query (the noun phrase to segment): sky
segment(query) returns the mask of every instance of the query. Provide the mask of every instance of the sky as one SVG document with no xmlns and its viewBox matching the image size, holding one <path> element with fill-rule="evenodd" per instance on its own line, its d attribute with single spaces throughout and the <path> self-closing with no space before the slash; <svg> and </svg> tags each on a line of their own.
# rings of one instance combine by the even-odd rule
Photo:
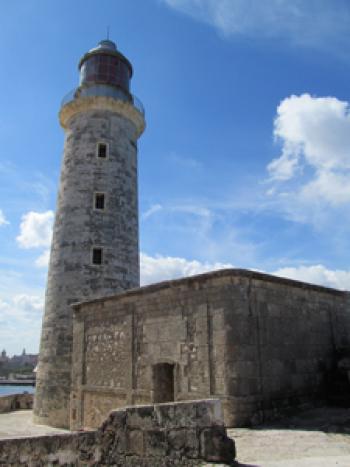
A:
<svg viewBox="0 0 350 467">
<path fill-rule="evenodd" d="M 350 112 L 350 3 L 346 0 L 159 0 L 0 0 L 0 90 L 0 346 L 10 353 L 38 352 L 48 261 L 64 138 L 57 116 L 62 98 L 79 83 L 77 65 L 81 56 L 105 37 L 109 26 L 110 37 L 134 65 L 132 92 L 140 98 L 146 109 L 147 128 L 139 143 L 139 186 L 141 281 L 145 284 L 227 267 L 247 268 L 350 291 Z"/>
</svg>

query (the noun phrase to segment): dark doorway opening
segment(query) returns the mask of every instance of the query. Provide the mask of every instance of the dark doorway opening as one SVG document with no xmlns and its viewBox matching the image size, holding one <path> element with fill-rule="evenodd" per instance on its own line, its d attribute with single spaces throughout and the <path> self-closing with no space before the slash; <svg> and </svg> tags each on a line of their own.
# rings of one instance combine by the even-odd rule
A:
<svg viewBox="0 0 350 467">
<path fill-rule="evenodd" d="M 161 363 L 153 366 L 153 378 L 154 398 L 154 402 L 157 403 L 174 402 L 174 388 L 175 384 L 174 377 L 174 373 L 175 365 L 167 363 Z"/>
</svg>

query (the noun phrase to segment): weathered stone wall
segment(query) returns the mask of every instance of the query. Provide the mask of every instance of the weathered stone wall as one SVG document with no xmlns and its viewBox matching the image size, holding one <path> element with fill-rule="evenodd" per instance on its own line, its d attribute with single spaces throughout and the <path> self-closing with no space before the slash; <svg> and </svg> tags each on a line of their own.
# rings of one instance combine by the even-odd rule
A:
<svg viewBox="0 0 350 467">
<path fill-rule="evenodd" d="M 287 280 L 252 273 L 233 278 L 234 285 L 229 296 L 223 299 L 226 303 L 225 323 L 226 337 L 224 361 L 226 370 L 225 378 L 228 398 L 224 402 L 227 425 L 236 426 L 257 423 L 278 416 L 289 408 L 311 404 L 326 397 L 326 378 L 336 360 L 337 351 L 350 345 L 350 311 L 349 294 L 338 291 Z"/>
<path fill-rule="evenodd" d="M 220 402 L 216 400 L 204 401 L 126 408 L 112 412 L 99 430 L 83 433 L 72 433 L 20 439 L 0 440 L 0 466 L 24 466 L 37 467 L 58 466 L 73 467 L 106 466 L 163 467 L 181 466 L 188 467 L 203 465 L 203 462 L 232 463 L 235 457 L 234 441 L 227 437 L 223 422 Z"/>
<path fill-rule="evenodd" d="M 134 294 L 120 296 L 120 299 L 102 300 L 82 307 L 82 312 L 77 311 L 74 328 L 73 369 L 71 409 L 71 428 L 94 427 L 99 425 L 110 409 L 126 405 L 159 402 L 200 399 L 213 395 L 225 395 L 224 378 L 224 362 L 217 361 L 214 354 L 217 342 L 221 344 L 224 322 L 224 310 L 216 310 L 215 317 L 211 316 L 207 304 L 207 297 L 203 290 L 185 285 L 180 292 L 177 288 L 161 287 L 141 289 Z M 173 396 L 166 400 L 156 400 L 155 395 L 154 366 L 163 363 L 172 364 L 175 382 Z"/>
<path fill-rule="evenodd" d="M 0 396 L 0 413 L 5 413 L 10 412 L 15 410 L 19 410 L 32 409 L 33 403 L 33 394 L 25 393 L 20 394 L 16 394 L 4 396 Z"/>
<path fill-rule="evenodd" d="M 73 102 L 69 120 L 64 122 L 67 126 L 63 160 L 49 267 L 37 378 L 37 386 L 34 411 L 37 422 L 62 427 L 69 427 L 69 406 L 71 379 L 72 326 L 72 312 L 70 304 L 78 300 L 104 296 L 139 285 L 138 210 L 137 187 L 137 141 L 139 131 L 131 120 L 118 113 L 118 101 L 114 102 L 114 112 L 104 109 L 105 97 L 75 99 L 85 103 L 84 112 Z M 103 260 L 101 265 L 92 264 L 92 247 L 103 247 Z M 96 210 L 94 204 L 94 193 L 105 193 L 105 210 Z M 97 157 L 97 143 L 104 143 L 108 145 L 107 158 Z M 132 104 L 120 102 L 120 109 L 133 108 Z"/>
<path fill-rule="evenodd" d="M 324 396 L 326 374 L 332 365 L 337 350 L 350 344 L 350 313 L 348 293 L 243 270 L 226 270 L 151 286 L 75 306 L 71 427 L 98 427 L 107 411 L 128 404 L 150 403 L 156 401 L 157 385 L 164 386 L 163 382 L 155 379 L 155 370 L 160 363 L 172 366 L 174 385 L 173 400 L 184 400 L 215 397 L 222 399 L 226 426 L 249 425 L 277 415 L 287 408 L 310 403 Z"/>
</svg>

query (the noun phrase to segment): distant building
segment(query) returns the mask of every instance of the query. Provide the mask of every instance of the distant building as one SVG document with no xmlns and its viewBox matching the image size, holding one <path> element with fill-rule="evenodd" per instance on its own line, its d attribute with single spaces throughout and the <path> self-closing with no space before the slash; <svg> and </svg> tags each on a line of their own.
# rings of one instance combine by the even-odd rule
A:
<svg viewBox="0 0 350 467">
<path fill-rule="evenodd" d="M 5 348 L 1 353 L 0 359 L 0 363 L 7 363 L 9 359 L 7 356 Z"/>
<path fill-rule="evenodd" d="M 12 367 L 22 367 L 29 366 L 34 368 L 37 364 L 38 358 L 38 354 L 26 354 L 25 349 L 24 349 L 21 355 L 15 355 L 10 359 L 10 363 Z"/>
<path fill-rule="evenodd" d="M 34 368 L 37 364 L 38 358 L 38 354 L 27 354 L 24 348 L 21 355 L 15 355 L 9 358 L 5 349 L 1 352 L 0 359 L 0 363 L 3 367 L 5 366 L 12 370 L 14 370 L 25 367 L 30 367 Z"/>
</svg>

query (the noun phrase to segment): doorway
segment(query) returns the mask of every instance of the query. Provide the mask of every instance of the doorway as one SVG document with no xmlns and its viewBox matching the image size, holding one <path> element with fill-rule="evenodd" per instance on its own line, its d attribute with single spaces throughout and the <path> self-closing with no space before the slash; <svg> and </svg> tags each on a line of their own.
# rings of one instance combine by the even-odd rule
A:
<svg viewBox="0 0 350 467">
<path fill-rule="evenodd" d="M 153 366 L 153 381 L 154 399 L 154 403 L 174 402 L 174 391 L 175 383 L 174 379 L 175 373 L 175 365 L 167 363 L 160 363 Z"/>
</svg>

